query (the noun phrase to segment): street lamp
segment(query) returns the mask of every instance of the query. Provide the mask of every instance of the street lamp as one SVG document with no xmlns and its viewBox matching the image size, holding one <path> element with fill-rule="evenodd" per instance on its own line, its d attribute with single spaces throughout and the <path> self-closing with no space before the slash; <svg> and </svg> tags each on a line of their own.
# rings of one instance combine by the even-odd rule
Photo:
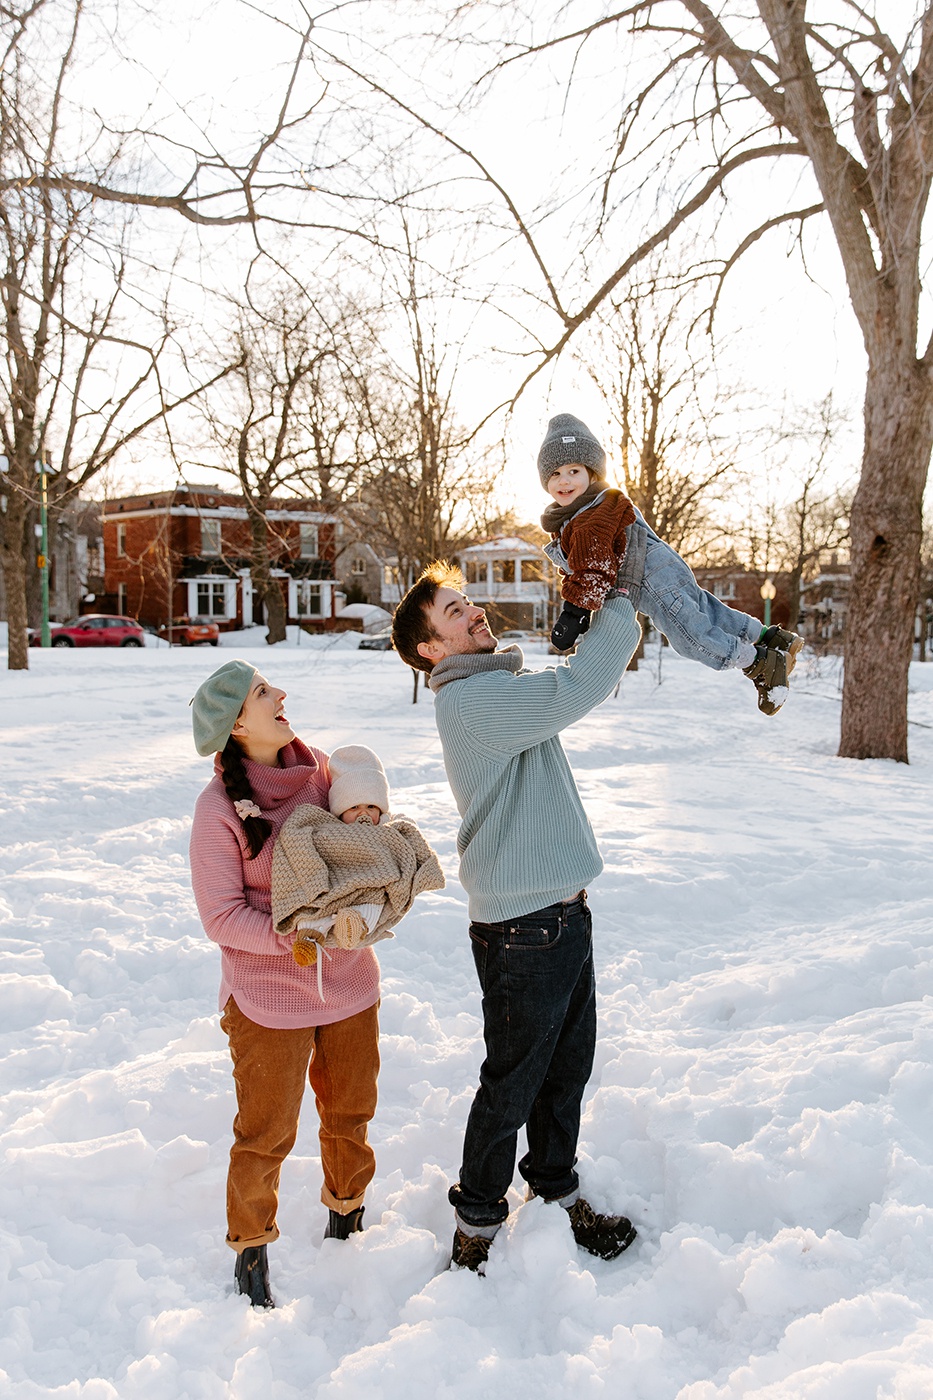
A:
<svg viewBox="0 0 933 1400">
<path fill-rule="evenodd" d="M 764 602 L 764 627 L 769 627 L 771 623 L 771 604 L 776 595 L 776 589 L 772 579 L 769 576 L 762 585 L 760 589 L 760 595 Z"/>
</svg>

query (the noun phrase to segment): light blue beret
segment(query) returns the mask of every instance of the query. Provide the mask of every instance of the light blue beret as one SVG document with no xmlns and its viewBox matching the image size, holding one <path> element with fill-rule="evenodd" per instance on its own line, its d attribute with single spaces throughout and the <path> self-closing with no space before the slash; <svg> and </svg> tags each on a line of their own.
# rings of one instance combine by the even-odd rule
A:
<svg viewBox="0 0 933 1400">
<path fill-rule="evenodd" d="M 223 751 L 252 685 L 257 669 L 249 663 L 238 658 L 224 664 L 201 684 L 191 702 L 194 740 L 197 751 L 203 756 Z"/>
</svg>

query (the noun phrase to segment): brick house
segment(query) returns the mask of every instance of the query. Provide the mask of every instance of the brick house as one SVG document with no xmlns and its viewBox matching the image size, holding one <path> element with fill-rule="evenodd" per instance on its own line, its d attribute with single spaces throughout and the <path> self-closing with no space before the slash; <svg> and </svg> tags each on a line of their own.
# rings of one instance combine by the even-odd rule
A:
<svg viewBox="0 0 933 1400">
<path fill-rule="evenodd" d="M 760 589 L 768 576 L 776 589 L 771 608 L 771 622 L 796 631 L 796 619 L 790 619 L 790 595 L 788 575 L 778 572 L 768 575 L 755 571 L 750 571 L 740 565 L 694 566 L 694 573 L 701 587 L 732 608 L 763 620 L 765 608 Z"/>
<path fill-rule="evenodd" d="M 264 609 L 254 591 L 251 575 L 251 533 L 243 497 L 211 486 L 179 486 L 170 491 L 127 496 L 106 502 L 103 509 L 104 591 L 96 600 L 96 610 L 136 616 L 143 623 L 159 626 L 174 616 L 208 616 L 227 631 L 264 622 Z M 334 575 L 336 520 L 298 500 L 282 499 L 267 513 L 272 529 L 273 577 L 279 581 L 285 599 L 288 619 L 318 631 L 335 629 L 339 585 Z"/>
</svg>

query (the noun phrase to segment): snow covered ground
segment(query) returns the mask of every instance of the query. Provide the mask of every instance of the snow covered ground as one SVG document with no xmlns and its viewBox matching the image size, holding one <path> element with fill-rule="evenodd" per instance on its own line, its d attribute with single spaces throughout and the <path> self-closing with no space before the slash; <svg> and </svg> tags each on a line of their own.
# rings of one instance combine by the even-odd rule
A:
<svg viewBox="0 0 933 1400">
<path fill-rule="evenodd" d="M 933 665 L 912 669 L 910 766 L 835 759 L 840 701 L 832 665 L 800 662 L 790 702 L 776 719 L 760 717 L 743 676 L 718 676 L 665 653 L 624 678 L 620 691 L 565 737 L 607 865 L 591 892 L 598 950 L 601 1036 L 581 1133 L 580 1172 L 592 1203 L 627 1210 L 640 1228 L 637 1246 L 610 1265 L 578 1252 L 559 1208 L 520 1202 L 492 1252 L 487 1278 L 446 1271 L 452 1224 L 446 1198 L 480 1061 L 480 1011 L 455 860 L 456 813 L 444 779 L 429 693 L 411 706 L 411 676 L 394 655 L 309 640 L 251 654 L 289 694 L 288 712 L 299 734 L 324 747 L 366 741 L 383 754 L 398 809 L 416 817 L 434 843 L 450 878 L 446 891 L 424 898 L 379 954 L 384 974 L 381 1101 L 373 1131 L 379 1169 L 360 1238 L 325 1244 L 313 1106 L 283 1174 L 280 1241 L 269 1250 L 277 1311 L 257 1314 L 232 1292 L 233 1256 L 224 1244 L 223 1188 L 233 1106 L 232 1080 L 215 1010 L 219 957 L 198 924 L 185 865 L 190 813 L 210 766 L 192 750 L 187 700 L 224 652 L 154 648 L 131 653 L 32 651 L 29 674 L 0 671 L 3 843 L 0 852 L 0 1241 L 0 1390 L 7 1400 L 308 1400 L 473 1400 L 479 1397 L 662 1400 L 928 1400 L 933 1393 L 933 895 L 929 827 L 933 771 Z"/>
</svg>

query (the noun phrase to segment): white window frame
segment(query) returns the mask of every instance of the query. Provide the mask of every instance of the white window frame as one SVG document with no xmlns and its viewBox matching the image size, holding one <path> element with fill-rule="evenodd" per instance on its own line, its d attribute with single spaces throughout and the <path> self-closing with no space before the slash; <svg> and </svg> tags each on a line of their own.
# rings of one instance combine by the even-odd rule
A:
<svg viewBox="0 0 933 1400">
<path fill-rule="evenodd" d="M 216 621 L 228 621 L 236 618 L 236 594 L 237 580 L 207 575 L 187 581 L 188 599 L 187 611 L 189 616 L 207 616 Z M 199 588 L 210 585 L 212 600 L 222 589 L 223 612 L 219 613 L 212 610 L 206 611 L 199 608 Z"/>
<path fill-rule="evenodd" d="M 351 575 L 365 575 L 367 568 L 367 560 L 362 556 L 354 556 L 351 562 Z"/>
<path fill-rule="evenodd" d="M 202 557 L 219 557 L 222 553 L 222 523 L 220 517 L 207 517 L 201 516 L 201 527 L 200 553 Z"/>
<path fill-rule="evenodd" d="M 735 581 L 731 579 L 718 579 L 713 581 L 713 585 L 711 591 L 714 597 L 722 601 L 726 601 L 735 599 L 736 595 Z"/>
<path fill-rule="evenodd" d="M 290 579 L 288 587 L 289 593 L 289 616 L 301 620 L 319 619 L 326 616 L 324 609 L 326 600 L 324 586 L 320 581 L 308 579 Z M 311 610 L 310 603 L 316 596 L 318 604 L 317 610 Z"/>
<path fill-rule="evenodd" d="M 315 559 L 319 557 L 319 539 L 318 526 L 312 523 L 303 522 L 299 524 L 299 559 Z"/>
</svg>

